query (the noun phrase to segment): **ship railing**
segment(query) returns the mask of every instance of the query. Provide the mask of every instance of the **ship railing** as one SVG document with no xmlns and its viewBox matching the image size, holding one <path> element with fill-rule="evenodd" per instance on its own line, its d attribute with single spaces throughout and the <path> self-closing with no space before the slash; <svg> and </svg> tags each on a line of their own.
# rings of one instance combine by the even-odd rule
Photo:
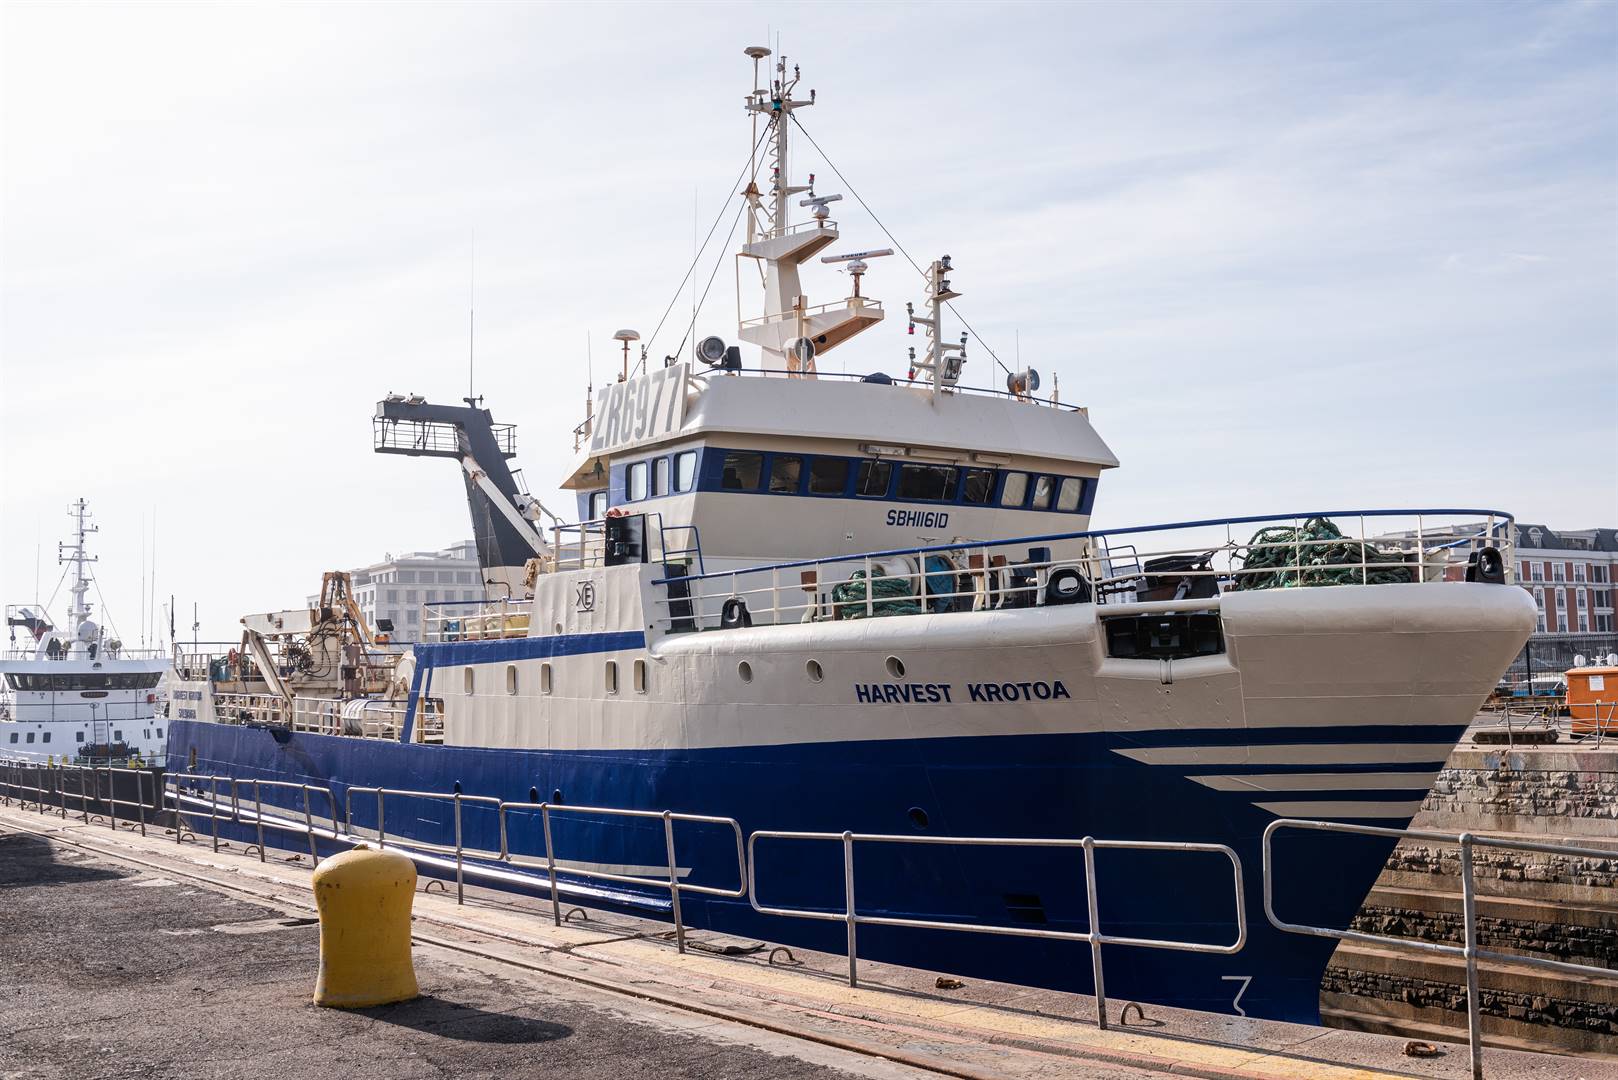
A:
<svg viewBox="0 0 1618 1080">
<path fill-rule="evenodd" d="M 1256 516 L 1040 535 L 1004 540 L 969 540 L 656 579 L 666 592 L 657 597 L 659 623 L 672 631 L 897 615 L 980 611 L 1092 602 L 1117 615 L 1218 610 L 1221 594 L 1244 590 L 1462 580 L 1476 571 L 1468 564 L 1492 548 L 1498 581 L 1515 581 L 1512 517 L 1500 511 L 1456 509 L 1326 511 L 1280 516 Z"/>
<path fill-rule="evenodd" d="M 250 825 L 256 830 L 256 849 L 261 862 L 266 861 L 265 829 L 306 835 L 313 866 L 320 863 L 317 839 L 339 840 L 343 838 L 335 793 L 325 785 L 187 772 L 163 777 L 164 802 L 174 807 L 176 844 L 196 839 L 196 827 L 186 820 L 206 817 L 213 852 L 220 850 L 220 822 L 241 826 Z M 302 802 L 291 808 L 264 801 L 264 790 L 298 792 Z M 314 793 L 323 795 L 327 810 L 318 816 L 314 808 Z M 243 807 L 242 790 L 250 791 L 251 807 Z"/>
<path fill-rule="evenodd" d="M 702 569 L 702 559 L 700 533 L 694 524 L 666 524 L 662 512 L 614 513 L 605 518 L 552 525 L 552 551 L 537 560 L 541 573 L 596 568 L 609 564 L 607 533 L 609 522 L 617 518 L 643 519 L 638 541 L 644 548 L 644 560 L 637 554 L 626 559 L 631 562 L 684 563 Z M 648 493 L 654 497 L 672 492 L 652 490 Z M 655 474 L 647 479 L 650 485 L 658 482 Z"/>
<path fill-rule="evenodd" d="M 18 761 L 0 761 L 0 802 L 9 805 L 14 801 L 23 809 L 31 801 L 42 815 L 56 812 L 63 821 L 69 816 L 69 799 L 76 805 L 72 813 L 88 825 L 103 819 L 111 830 L 117 830 L 119 823 L 118 807 L 128 810 L 122 822 L 146 837 L 147 811 L 153 806 L 145 797 L 148 790 L 155 795 L 158 789 L 157 773 L 152 769 L 123 768 L 106 765 L 96 766 Z M 134 776 L 135 799 L 119 798 L 117 788 L 117 776 Z M 106 777 L 106 790 L 103 794 L 101 779 L 103 773 Z M 68 776 L 74 776 L 73 790 L 69 790 Z"/>
<path fill-rule="evenodd" d="M 274 726 L 291 726 L 294 705 L 280 695 L 264 692 L 224 692 L 213 695 L 214 716 L 217 722 L 229 724 L 262 724 Z"/>
<path fill-rule="evenodd" d="M 681 908 L 681 895 L 691 893 L 738 899 L 746 895 L 748 884 L 744 838 L 739 822 L 734 818 L 677 812 L 556 804 L 548 802 L 510 802 L 489 796 L 378 787 L 351 786 L 344 794 L 344 817 L 351 837 L 422 854 L 452 857 L 457 903 L 463 903 L 468 860 L 531 870 L 543 870 L 549 886 L 553 920 L 558 927 L 564 921 L 560 902 L 561 876 L 668 890 L 678 952 L 686 951 L 686 939 Z M 555 815 L 661 821 L 666 860 L 665 874 L 659 877 L 621 873 L 557 859 L 552 819 Z M 737 886 L 732 888 L 682 881 L 674 828 L 679 822 L 727 827 L 734 837 L 737 860 Z M 450 805 L 453 844 L 436 844 L 388 833 L 386 826 L 388 798 L 439 801 Z M 497 822 L 499 850 L 476 849 L 464 844 L 466 807 L 494 812 Z M 543 844 L 543 860 L 513 852 L 510 842 L 511 815 L 537 815 Z M 356 798 L 361 804 L 374 805 L 375 821 L 368 826 L 355 823 Z"/>
<path fill-rule="evenodd" d="M 438 643 L 493 640 L 528 637 L 533 600 L 503 598 L 498 600 L 442 601 L 423 604 L 421 617 L 422 641 L 429 643 Z"/>
<path fill-rule="evenodd" d="M 144 660 L 168 658 L 168 651 L 162 648 L 144 648 L 121 646 L 112 649 L 103 644 L 97 647 L 95 656 L 91 657 L 88 651 L 74 648 L 53 656 L 40 654 L 37 648 L 13 648 L 0 651 L 0 659 L 8 661 L 48 661 L 53 662 L 95 660 Z"/>
<path fill-rule="evenodd" d="M 1041 406 L 1065 410 L 1088 416 L 1088 409 L 1083 406 L 1061 402 L 1053 398 L 1045 398 L 989 387 L 978 387 L 955 384 L 941 387 L 941 392 L 1000 398 Z M 740 374 L 748 375 L 803 377 L 803 373 L 789 370 L 759 367 L 738 369 Z M 821 380 L 839 380 L 859 382 L 869 382 L 870 376 L 851 373 L 818 371 L 811 377 Z M 931 391 L 931 379 L 925 376 L 920 378 L 890 377 L 889 385 L 911 387 Z"/>
<path fill-rule="evenodd" d="M 742 320 L 738 327 L 743 330 L 783 323 L 795 323 L 800 317 L 808 319 L 821 314 L 846 310 L 848 306 L 848 298 L 806 307 L 802 309 L 796 308 Z M 861 296 L 862 310 L 875 311 L 883 311 L 882 301 Z M 781 372 L 785 374 L 800 375 L 803 372 Z"/>
<path fill-rule="evenodd" d="M 8 700 L 5 704 L 11 718 L 19 722 L 46 722 L 59 720 L 80 719 L 88 726 L 93 721 L 98 727 L 110 722 L 129 723 L 154 720 L 156 700 L 147 701 L 146 697 L 156 691 L 141 690 L 139 699 L 132 701 L 117 701 L 110 698 L 90 701 L 79 698 L 76 692 L 69 698 L 65 692 L 57 691 L 52 696 L 64 699 L 42 702 Z M 56 754 L 71 753 L 75 747 L 51 747 Z M 37 750 L 46 752 L 44 745 Z"/>
<path fill-rule="evenodd" d="M 1112 945 L 1220 955 L 1238 954 L 1246 945 L 1247 931 L 1242 865 L 1238 854 L 1226 845 L 1207 843 L 1081 839 L 1007 838 L 775 831 L 752 832 L 747 843 L 748 899 L 753 909 L 761 914 L 846 924 L 848 984 L 858 986 L 857 930 L 860 925 L 884 926 L 1079 942 L 1090 946 L 1098 1027 L 1108 1029 L 1102 947 Z M 937 845 L 1001 848 L 1050 848 L 1082 851 L 1089 928 L 1084 931 L 1061 931 L 1030 927 L 859 913 L 856 896 L 855 847 L 861 843 L 884 845 Z M 1228 944 L 1112 935 L 1101 930 L 1099 893 L 1095 854 L 1099 850 L 1123 850 L 1168 853 L 1219 854 L 1229 859 L 1232 868 L 1235 938 Z M 836 842 L 841 844 L 844 894 L 843 910 L 767 905 L 759 900 L 756 846 L 759 840 Z"/>
<path fill-rule="evenodd" d="M 1272 927 L 1288 933 L 1404 949 L 1464 960 L 1468 1041 L 1472 1078 L 1482 1080 L 1483 1072 L 1479 961 L 1530 967 L 1574 976 L 1610 979 L 1614 973 L 1612 968 L 1480 948 L 1473 856 L 1476 847 L 1604 860 L 1613 859 L 1613 850 L 1499 837 L 1408 828 L 1381 827 L 1304 819 L 1284 818 L 1270 822 L 1262 837 L 1263 908 Z M 1272 840 L 1276 833 L 1291 829 L 1397 839 L 1413 839 L 1458 846 L 1463 920 L 1461 945 L 1341 928 L 1313 926 L 1285 921 L 1275 913 L 1273 900 L 1274 880 L 1277 875 Z"/>
</svg>

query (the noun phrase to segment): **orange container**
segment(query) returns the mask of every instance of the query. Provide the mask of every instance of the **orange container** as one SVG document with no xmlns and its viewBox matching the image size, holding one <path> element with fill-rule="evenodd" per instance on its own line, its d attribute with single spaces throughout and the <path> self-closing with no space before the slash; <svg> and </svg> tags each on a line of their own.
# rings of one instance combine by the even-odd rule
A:
<svg viewBox="0 0 1618 1080">
<path fill-rule="evenodd" d="M 1601 730 L 1618 735 L 1618 666 L 1593 666 L 1572 669 L 1566 672 L 1567 695 L 1566 700 L 1571 721 L 1571 729 L 1574 734 L 1592 734 Z"/>
</svg>

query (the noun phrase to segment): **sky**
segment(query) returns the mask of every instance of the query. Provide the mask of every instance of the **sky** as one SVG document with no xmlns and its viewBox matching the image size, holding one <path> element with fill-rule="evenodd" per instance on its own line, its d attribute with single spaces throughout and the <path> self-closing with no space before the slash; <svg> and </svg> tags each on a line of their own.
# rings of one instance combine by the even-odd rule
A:
<svg viewBox="0 0 1618 1080">
<path fill-rule="evenodd" d="M 159 625 L 172 594 L 185 637 L 196 604 L 205 640 L 237 637 L 240 614 L 300 605 L 325 571 L 451 544 L 471 533 L 454 464 L 373 454 L 369 417 L 388 391 L 450 401 L 467 393 L 470 307 L 475 307 L 475 391 L 518 432 L 518 459 L 535 493 L 569 518 L 573 502 L 557 495 L 590 375 L 611 370 L 610 334 L 624 326 L 649 334 L 677 291 L 699 233 L 723 211 L 751 142 L 741 100 L 752 84 L 745 45 L 780 45 L 819 94 L 803 125 L 918 262 L 949 252 L 960 312 L 1002 359 L 1059 375 L 1063 400 L 1081 403 L 1123 464 L 1101 483 L 1096 527 L 1338 507 L 1497 507 L 1559 529 L 1618 525 L 1618 4 L 1451 4 L 397 5 L 0 5 L 0 597 L 16 603 L 51 596 L 70 501 L 83 495 L 97 517 L 101 597 L 126 643 Z M 893 318 L 823 360 L 826 370 L 903 370 L 904 324 Z M 863 291 L 895 306 L 922 297 L 918 278 L 896 257 L 874 262 Z M 735 340 L 735 276 L 722 263 L 696 329 Z M 835 207 L 846 249 L 888 244 L 851 196 Z M 804 276 L 811 304 L 844 296 L 847 280 L 818 265 Z M 817 171 L 820 193 L 849 192 L 801 140 L 793 171 Z M 963 383 L 998 386 L 1000 371 L 975 341 Z M 653 356 L 674 349 L 685 326 L 660 334 Z"/>
</svg>

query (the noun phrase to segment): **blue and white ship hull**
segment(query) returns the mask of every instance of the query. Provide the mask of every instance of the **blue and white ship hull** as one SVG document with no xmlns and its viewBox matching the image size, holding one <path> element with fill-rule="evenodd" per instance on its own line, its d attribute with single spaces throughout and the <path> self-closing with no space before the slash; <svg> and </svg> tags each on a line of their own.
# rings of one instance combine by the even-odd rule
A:
<svg viewBox="0 0 1618 1080">
<path fill-rule="evenodd" d="M 1219 599 L 1227 652 L 1173 663 L 1107 657 L 1095 605 L 750 628 L 658 638 L 626 630 L 417 646 L 418 690 L 447 696 L 443 745 L 181 722 L 172 727 L 170 769 L 330 786 L 341 807 L 347 786 L 491 796 L 504 800 L 700 813 L 737 819 L 745 833 L 763 830 L 1225 843 L 1240 856 L 1246 889 L 1248 944 L 1233 956 L 1108 947 L 1108 993 L 1118 997 L 1291 1020 L 1316 1021 L 1319 980 L 1332 944 L 1274 932 L 1262 914 L 1259 841 L 1266 824 L 1283 815 L 1404 826 L 1533 619 L 1532 602 L 1517 588 L 1454 583 L 1232 593 Z M 1074 850 L 869 844 L 857 850 L 857 909 L 863 914 L 1076 931 L 1088 929 L 1082 855 Z M 1230 864 L 1219 854 L 1097 853 L 1101 922 L 1107 934 L 1225 944 L 1237 937 Z M 1092 989 L 1082 943 L 862 926 L 860 956 L 1080 992 Z M 1391 841 L 1282 837 L 1277 842 L 1276 910 L 1287 919 L 1346 926 L 1380 870 Z M 838 844 L 760 840 L 755 865 L 760 904 L 842 911 L 842 857 Z M 661 824 L 554 819 L 557 859 L 658 878 L 665 861 Z M 841 925 L 759 915 L 746 901 L 683 894 L 686 925 L 837 951 L 845 945 Z M 678 836 L 681 881 L 726 889 L 739 885 L 735 841 L 728 829 L 685 825 Z M 387 835 L 420 843 L 453 844 L 446 804 L 389 797 Z M 463 845 L 494 852 L 501 846 L 493 810 L 464 804 Z M 628 567 L 596 573 L 602 597 L 628 602 L 652 568 Z M 543 859 L 538 817 L 508 816 L 512 854 Z M 626 889 L 620 901 L 666 912 L 666 888 Z M 351 829 L 375 829 L 373 801 L 353 799 Z M 622 692 L 605 693 L 607 664 L 624 672 Z"/>
</svg>

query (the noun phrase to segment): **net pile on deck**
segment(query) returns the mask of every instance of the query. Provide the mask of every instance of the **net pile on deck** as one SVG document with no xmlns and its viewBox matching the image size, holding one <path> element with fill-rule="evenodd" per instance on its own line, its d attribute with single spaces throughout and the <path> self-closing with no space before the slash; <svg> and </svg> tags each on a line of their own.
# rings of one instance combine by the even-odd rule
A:
<svg viewBox="0 0 1618 1080">
<path fill-rule="evenodd" d="M 1295 528 L 1283 526 L 1263 528 L 1251 538 L 1243 562 L 1243 572 L 1236 577 L 1235 587 L 1246 590 L 1352 584 L 1412 583 L 1416 581 L 1415 570 L 1402 553 L 1384 551 L 1371 544 L 1347 538 L 1329 519 L 1316 517 Z"/>
</svg>

